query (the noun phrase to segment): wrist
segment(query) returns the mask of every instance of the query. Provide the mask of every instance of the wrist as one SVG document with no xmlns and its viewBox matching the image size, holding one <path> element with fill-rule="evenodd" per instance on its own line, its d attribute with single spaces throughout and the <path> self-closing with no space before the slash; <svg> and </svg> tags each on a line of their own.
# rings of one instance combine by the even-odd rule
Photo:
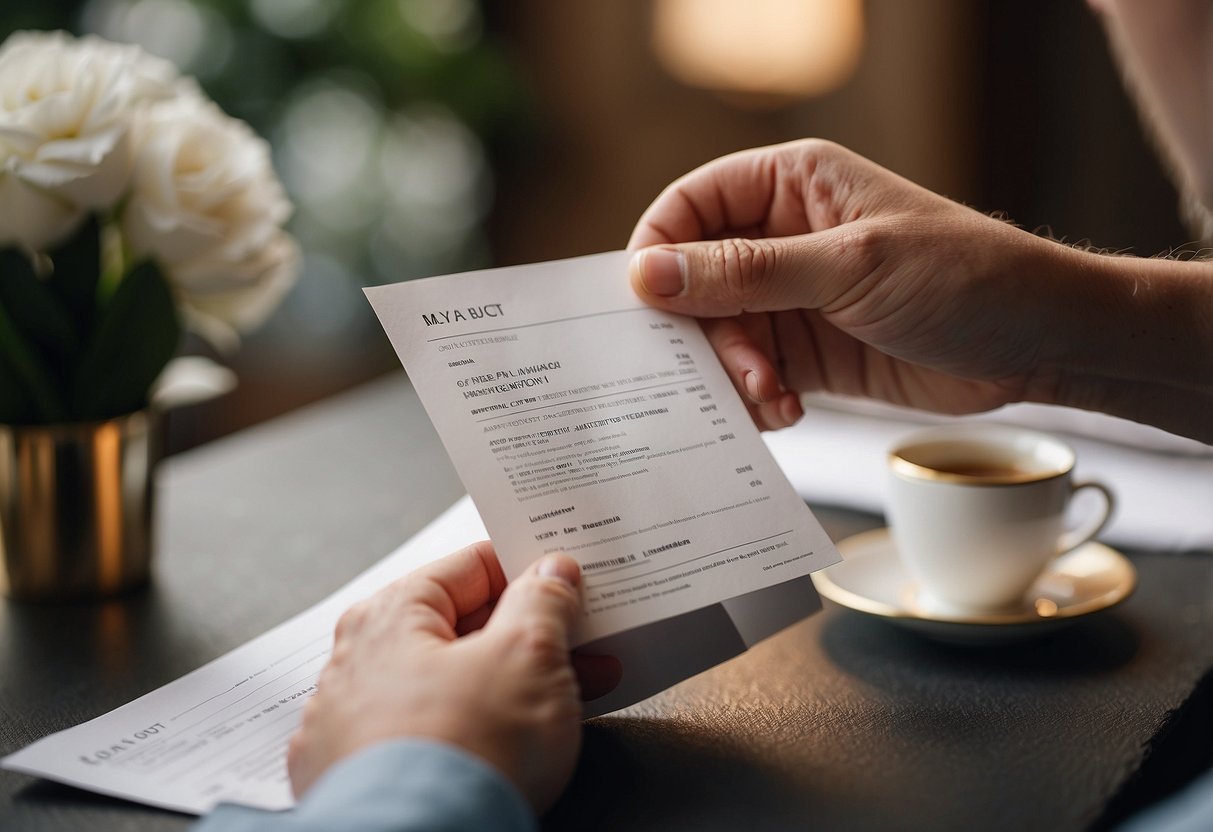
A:
<svg viewBox="0 0 1213 832">
<path fill-rule="evenodd" d="M 1213 443 L 1213 321 L 1213 263 L 1105 255 L 1066 248 L 1046 275 L 1042 295 L 1048 302 L 1042 313 L 1052 334 L 1029 390 L 1029 400 L 1106 412 Z"/>
<path fill-rule="evenodd" d="M 480 757 L 448 742 L 421 738 L 396 738 L 368 745 L 330 768 L 300 802 L 295 814 L 307 828 L 427 829 L 495 829 L 532 832 L 536 829 L 534 813 L 517 787 Z"/>
</svg>

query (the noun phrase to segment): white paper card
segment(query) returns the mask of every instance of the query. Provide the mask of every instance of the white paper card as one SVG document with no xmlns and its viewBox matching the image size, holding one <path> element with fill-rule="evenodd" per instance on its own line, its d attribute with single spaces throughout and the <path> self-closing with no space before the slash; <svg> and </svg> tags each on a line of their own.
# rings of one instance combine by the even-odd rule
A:
<svg viewBox="0 0 1213 832">
<path fill-rule="evenodd" d="M 647 307 L 632 292 L 626 278 L 628 252 L 614 252 L 582 258 L 412 281 L 365 290 L 487 527 L 508 577 L 515 577 L 543 553 L 561 550 L 575 557 L 582 566 L 585 613 L 574 642 L 578 644 L 699 609 L 805 575 L 839 560 L 832 543 L 775 463 L 697 322 Z"/>
</svg>

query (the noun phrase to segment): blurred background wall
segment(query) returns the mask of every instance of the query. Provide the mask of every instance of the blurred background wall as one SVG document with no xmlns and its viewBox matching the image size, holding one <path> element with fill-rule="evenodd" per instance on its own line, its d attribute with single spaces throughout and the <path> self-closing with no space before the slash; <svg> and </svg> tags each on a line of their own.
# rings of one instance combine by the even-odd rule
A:
<svg viewBox="0 0 1213 832">
<path fill-rule="evenodd" d="M 19 28 L 61 28 L 139 44 L 180 64 L 229 112 L 247 120 L 273 144 L 275 164 L 297 206 L 292 228 L 305 248 L 305 267 L 298 287 L 271 321 L 231 356 L 215 356 L 238 371 L 240 388 L 219 400 L 176 411 L 170 422 L 170 449 L 181 450 L 399 368 L 361 293 L 359 287 L 445 272 L 577 255 L 623 247 L 637 216 L 669 180 L 714 157 L 744 148 L 810 136 L 834 139 L 917 182 L 985 211 L 1004 211 L 1019 224 L 1064 238 L 1150 256 L 1183 245 L 1190 237 L 1176 218 L 1176 197 L 1140 130 L 1096 20 L 1080 0 L 614 0 L 607 2 L 433 0 L 6 0 L 0 8 L 0 38 Z"/>
</svg>

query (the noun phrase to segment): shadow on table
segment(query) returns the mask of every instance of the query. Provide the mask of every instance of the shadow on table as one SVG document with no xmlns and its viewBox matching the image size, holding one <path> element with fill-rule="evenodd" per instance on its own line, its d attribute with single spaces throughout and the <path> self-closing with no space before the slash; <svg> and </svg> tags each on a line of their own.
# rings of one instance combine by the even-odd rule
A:
<svg viewBox="0 0 1213 832">
<path fill-rule="evenodd" d="M 803 783 L 794 789 L 775 770 L 708 725 L 693 725 L 680 720 L 625 717 L 603 717 L 586 723 L 582 756 L 569 788 L 543 821 L 544 830 L 601 830 L 644 829 L 746 832 L 781 832 L 802 826 L 803 818 L 779 815 L 780 808 L 806 801 Z"/>
<path fill-rule="evenodd" d="M 985 685 L 1000 682 L 1014 687 L 1071 683 L 1078 677 L 1102 675 L 1116 670 L 1131 661 L 1140 647 L 1137 634 L 1113 612 L 1076 622 L 1059 632 L 1019 642 L 973 646 L 944 644 L 868 616 L 846 611 L 829 619 L 822 632 L 823 648 L 839 669 L 866 683 L 899 697 L 917 691 L 937 692 L 939 684 Z"/>
<path fill-rule="evenodd" d="M 116 823 L 125 828 L 154 829 L 184 829 L 195 820 L 192 816 L 146 806 L 136 803 L 45 780 L 38 779 L 14 793 L 11 808 L 20 817 L 19 824 L 13 829 L 79 829 L 106 828 Z M 0 821 L 4 819 L 4 813 L 0 813 Z M 1 822 L 0 828 L 9 828 Z"/>
</svg>

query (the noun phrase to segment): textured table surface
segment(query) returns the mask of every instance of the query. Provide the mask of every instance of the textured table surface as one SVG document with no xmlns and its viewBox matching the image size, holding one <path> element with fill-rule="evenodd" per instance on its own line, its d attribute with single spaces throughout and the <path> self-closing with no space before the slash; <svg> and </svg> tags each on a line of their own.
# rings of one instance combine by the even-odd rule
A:
<svg viewBox="0 0 1213 832">
<path fill-rule="evenodd" d="M 1105 822 L 1163 773 L 1199 756 L 1207 723 L 1193 722 L 1199 681 L 1213 669 L 1213 556 L 1135 554 L 1141 580 L 1137 594 L 1118 610 L 1077 624 L 1047 640 L 996 649 L 947 648 L 833 605 L 744 655 L 627 711 L 588 723 L 583 757 L 570 791 L 544 822 L 549 829 L 759 830 L 808 829 L 1086 829 Z M 158 569 L 152 588 L 120 600 L 43 607 L 0 602 L 0 754 L 108 711 L 219 656 L 328 594 L 414 533 L 463 492 L 412 390 L 397 376 L 340 398 L 171 459 L 159 475 Z M 185 828 L 190 818 L 0 771 L 0 830 L 161 830 Z M 879 524 L 879 518 L 819 506 L 818 515 L 835 539 Z"/>
</svg>

